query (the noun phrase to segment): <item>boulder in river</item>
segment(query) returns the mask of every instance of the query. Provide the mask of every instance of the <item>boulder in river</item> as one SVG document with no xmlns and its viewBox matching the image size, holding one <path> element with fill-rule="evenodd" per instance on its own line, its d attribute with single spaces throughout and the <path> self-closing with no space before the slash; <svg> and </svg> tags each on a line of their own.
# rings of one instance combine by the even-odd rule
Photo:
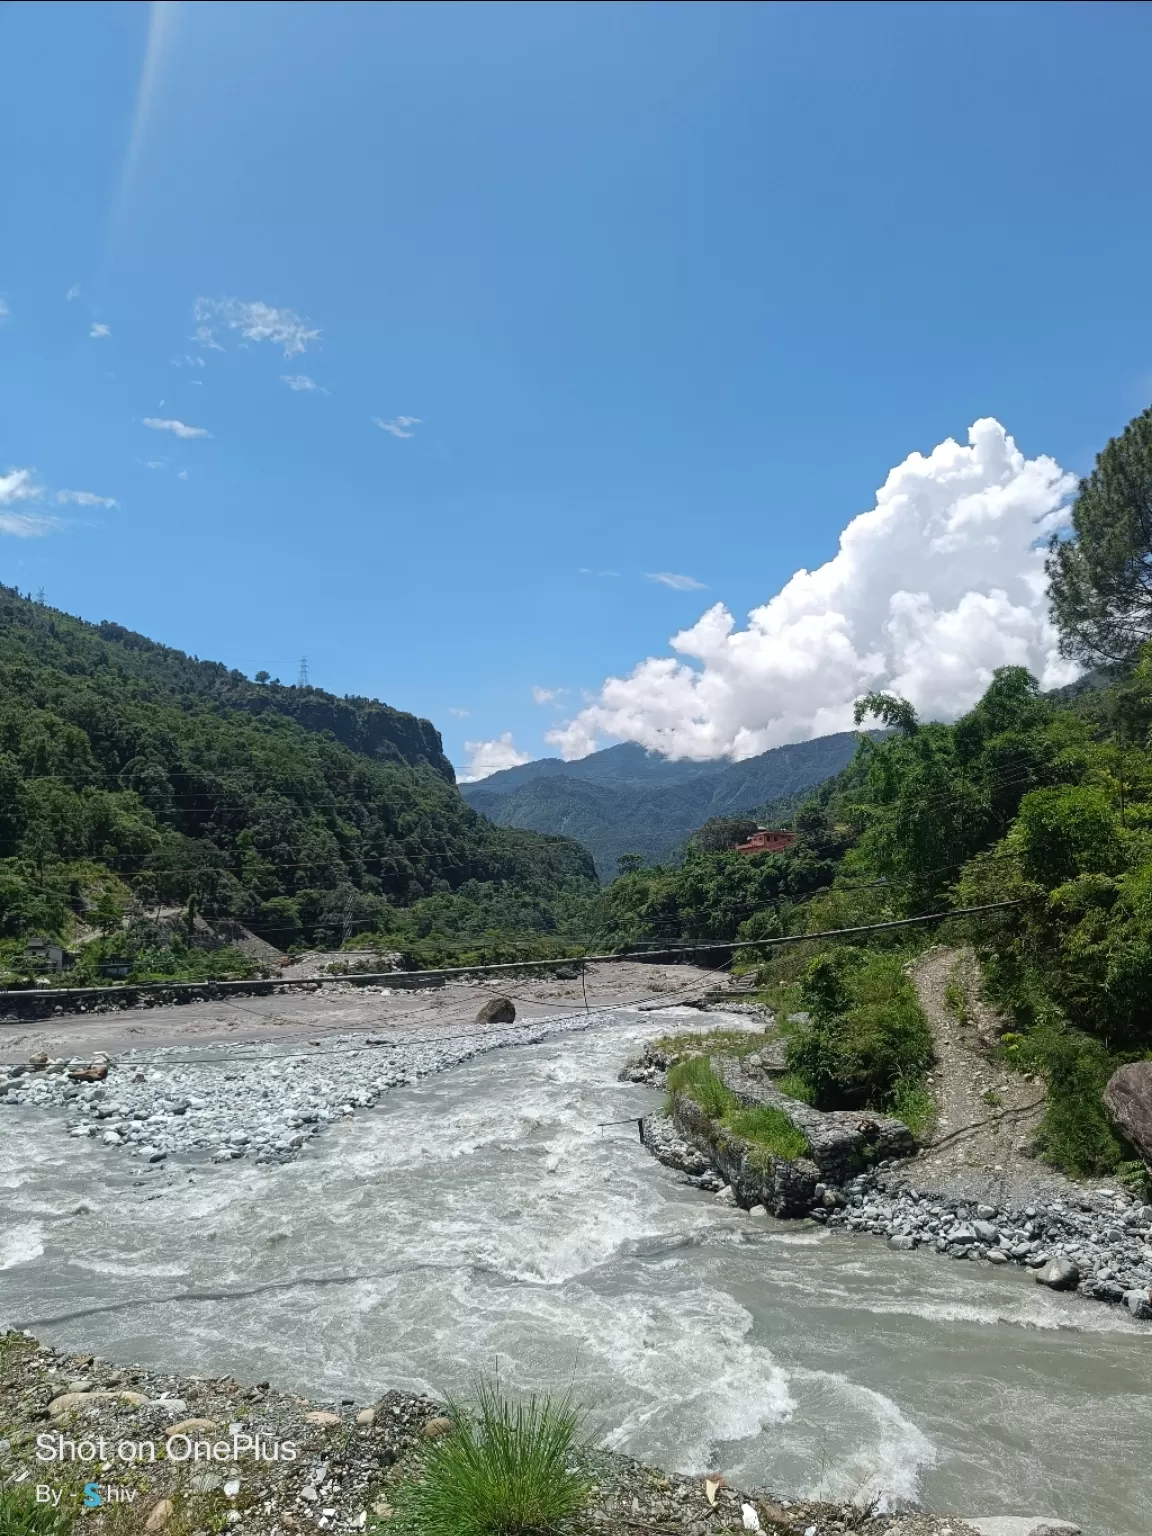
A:
<svg viewBox="0 0 1152 1536">
<path fill-rule="evenodd" d="M 476 1023 L 510 1023 L 514 1021 L 516 1016 L 515 1006 L 511 999 L 503 996 L 497 996 L 488 1000 L 479 1011 L 476 1017 Z"/>
<path fill-rule="evenodd" d="M 1117 1127 L 1143 1158 L 1152 1162 L 1152 1060 L 1126 1063 L 1114 1073 L 1104 1089 L 1103 1100 L 1106 1108 Z"/>
<path fill-rule="evenodd" d="M 1073 1290 L 1079 1285 L 1080 1273 L 1076 1264 L 1069 1259 L 1058 1257 L 1053 1259 L 1036 1271 L 1035 1278 L 1037 1282 L 1045 1285 L 1054 1290 Z"/>
</svg>

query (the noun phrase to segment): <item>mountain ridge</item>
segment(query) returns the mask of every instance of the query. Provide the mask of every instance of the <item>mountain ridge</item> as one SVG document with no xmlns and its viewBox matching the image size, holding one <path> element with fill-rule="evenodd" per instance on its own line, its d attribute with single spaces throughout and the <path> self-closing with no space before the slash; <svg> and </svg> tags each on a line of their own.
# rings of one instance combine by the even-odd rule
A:
<svg viewBox="0 0 1152 1536">
<path fill-rule="evenodd" d="M 494 823 L 575 838 L 592 852 L 601 880 L 613 876 L 621 853 L 638 853 L 649 863 L 665 863 L 696 828 L 712 817 L 756 810 L 811 788 L 838 772 L 854 757 L 861 734 L 843 732 L 777 748 L 742 761 L 672 762 L 629 742 L 566 764 L 552 757 L 504 770 L 459 788 L 466 802 Z"/>
</svg>

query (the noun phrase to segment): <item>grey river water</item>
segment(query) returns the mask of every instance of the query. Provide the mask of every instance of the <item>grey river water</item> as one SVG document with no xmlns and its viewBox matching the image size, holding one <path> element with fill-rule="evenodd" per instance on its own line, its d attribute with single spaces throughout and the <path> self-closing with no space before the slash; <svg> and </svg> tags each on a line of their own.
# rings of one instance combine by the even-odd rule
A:
<svg viewBox="0 0 1152 1536">
<path fill-rule="evenodd" d="M 379 1109 L 335 1127 L 290 1166 L 212 1165 L 139 1182 L 128 1159 L 95 1144 L 62 1136 L 34 1109 L 6 1110 L 0 1127 L 0 1320 L 32 1325 L 46 1342 L 189 1374 L 235 1374 L 315 1396 L 367 1401 L 389 1386 L 443 1393 L 466 1389 L 475 1372 L 498 1365 L 504 1382 L 519 1389 L 575 1388 L 595 1439 L 642 1459 L 684 1471 L 721 1470 L 741 1485 L 836 1497 L 912 1499 L 955 1514 L 1048 1513 L 1079 1521 L 1089 1536 L 1147 1536 L 1152 1527 L 1152 1333 L 1116 1309 L 1041 1290 L 1027 1272 L 890 1252 L 881 1242 L 792 1223 L 758 1224 L 681 1185 L 639 1147 L 633 1127 L 597 1124 L 651 1109 L 658 1095 L 615 1079 L 623 1059 L 661 1025 L 652 1015 L 619 1014 L 609 1026 L 489 1055 L 385 1097 Z"/>
</svg>

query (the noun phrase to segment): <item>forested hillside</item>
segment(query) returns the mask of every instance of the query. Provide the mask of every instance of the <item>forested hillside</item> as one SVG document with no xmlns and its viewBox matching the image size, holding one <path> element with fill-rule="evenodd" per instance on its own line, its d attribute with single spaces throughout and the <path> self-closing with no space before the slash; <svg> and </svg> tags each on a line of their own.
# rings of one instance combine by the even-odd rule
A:
<svg viewBox="0 0 1152 1536">
<path fill-rule="evenodd" d="M 695 829 L 714 817 L 753 811 L 812 787 L 840 770 L 853 756 L 859 738 L 849 731 L 774 749 L 737 763 L 670 761 L 629 742 L 569 763 L 549 758 L 502 771 L 461 789 L 466 800 L 494 823 L 578 838 L 593 854 L 600 877 L 610 880 L 618 871 L 621 855 L 636 854 L 652 865 L 668 862 Z"/>
<path fill-rule="evenodd" d="M 492 827 L 462 802 L 436 730 L 427 722 L 367 699 L 340 699 L 316 689 L 252 682 L 218 664 L 198 661 L 111 624 L 91 625 L 0 588 L 0 934 L 8 963 L 18 968 L 25 937 L 36 932 L 65 940 L 95 923 L 106 935 L 84 950 L 85 961 L 129 950 L 138 972 L 178 970 L 182 961 L 149 914 L 179 906 L 191 933 L 195 916 L 236 919 L 282 949 L 296 943 L 337 944 L 346 927 L 408 934 L 420 902 L 452 900 L 455 931 L 549 932 L 558 906 L 593 889 L 591 860 L 571 842 Z"/>
</svg>

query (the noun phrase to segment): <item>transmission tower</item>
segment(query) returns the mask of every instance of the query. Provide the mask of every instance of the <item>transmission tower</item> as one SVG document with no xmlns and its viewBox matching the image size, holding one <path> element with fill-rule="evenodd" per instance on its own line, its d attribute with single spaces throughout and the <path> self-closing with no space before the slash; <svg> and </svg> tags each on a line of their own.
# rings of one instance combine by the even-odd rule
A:
<svg viewBox="0 0 1152 1536">
<path fill-rule="evenodd" d="M 44 605 L 45 599 L 45 590 L 42 585 L 37 591 L 35 600 L 38 605 Z"/>
<path fill-rule="evenodd" d="M 308 661 L 306 655 L 300 658 L 299 672 L 297 686 L 302 688 L 309 686 Z"/>
</svg>

